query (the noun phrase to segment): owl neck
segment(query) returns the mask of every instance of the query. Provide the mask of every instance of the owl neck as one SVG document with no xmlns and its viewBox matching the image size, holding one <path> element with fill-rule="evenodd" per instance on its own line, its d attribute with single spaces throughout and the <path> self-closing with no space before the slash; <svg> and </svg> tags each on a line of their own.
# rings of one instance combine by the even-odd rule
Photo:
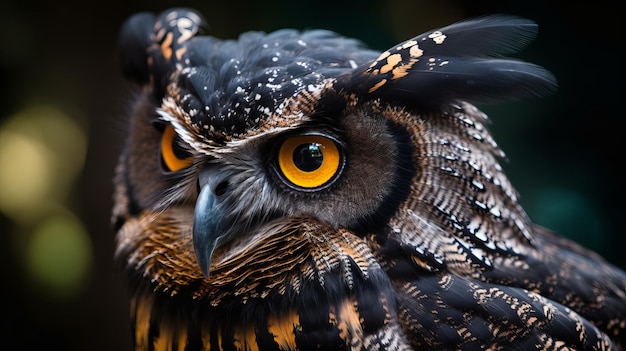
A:
<svg viewBox="0 0 626 351">
<path fill-rule="evenodd" d="M 408 190 L 408 197 L 399 203 L 384 229 L 372 242 L 380 247 L 379 251 L 392 256 L 408 253 L 415 266 L 430 271 L 445 269 L 464 275 L 478 275 L 481 270 L 489 269 L 497 257 L 522 255 L 532 247 L 532 231 L 530 221 L 518 202 L 516 193 L 499 163 L 504 154 L 497 145 L 486 127 L 488 117 L 472 105 L 465 103 L 446 106 L 442 111 L 426 115 L 416 115 L 410 112 L 394 114 L 390 119 L 407 130 L 411 138 L 412 152 L 409 156 L 415 168 Z"/>
</svg>

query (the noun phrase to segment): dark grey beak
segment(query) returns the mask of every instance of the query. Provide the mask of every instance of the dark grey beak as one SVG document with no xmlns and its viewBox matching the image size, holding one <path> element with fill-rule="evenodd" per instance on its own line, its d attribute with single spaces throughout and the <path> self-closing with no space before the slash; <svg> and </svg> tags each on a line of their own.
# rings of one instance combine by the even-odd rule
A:
<svg viewBox="0 0 626 351">
<path fill-rule="evenodd" d="M 199 178 L 200 191 L 195 208 L 192 232 L 194 249 L 197 261 L 204 275 L 208 277 L 210 273 L 210 268 L 211 258 L 214 251 L 223 235 L 222 223 L 224 216 L 222 208 L 219 204 L 216 190 L 223 182 L 225 178 L 218 173 L 209 169 L 201 172 Z"/>
</svg>

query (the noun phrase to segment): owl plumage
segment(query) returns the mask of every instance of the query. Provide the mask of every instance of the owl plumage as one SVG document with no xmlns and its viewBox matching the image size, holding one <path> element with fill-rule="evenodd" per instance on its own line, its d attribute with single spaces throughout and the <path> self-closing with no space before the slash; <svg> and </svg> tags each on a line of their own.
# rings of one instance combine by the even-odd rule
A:
<svg viewBox="0 0 626 351">
<path fill-rule="evenodd" d="M 128 274 L 132 294 L 131 309 L 136 350 L 511 350 L 620 350 L 626 343 L 626 274 L 589 250 L 532 223 L 517 201 L 517 194 L 498 162 L 504 156 L 488 130 L 489 119 L 472 104 L 546 94 L 556 90 L 555 78 L 540 66 L 500 56 L 516 52 L 533 40 L 538 30 L 533 22 L 512 16 L 489 16 L 461 22 L 420 35 L 381 53 L 367 49 L 359 42 L 324 30 L 243 33 L 238 40 L 221 40 L 202 34 L 203 20 L 193 9 L 176 8 L 155 16 L 144 12 L 130 18 L 121 30 L 121 62 L 125 76 L 140 87 L 130 118 L 127 143 L 116 170 L 113 219 L 117 234 L 116 258 Z"/>
</svg>

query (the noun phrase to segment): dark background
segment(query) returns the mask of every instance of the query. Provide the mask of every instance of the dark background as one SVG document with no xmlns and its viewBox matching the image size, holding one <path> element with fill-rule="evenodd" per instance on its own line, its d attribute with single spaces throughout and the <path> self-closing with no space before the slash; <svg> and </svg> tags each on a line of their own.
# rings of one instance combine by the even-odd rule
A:
<svg viewBox="0 0 626 351">
<path fill-rule="evenodd" d="M 82 169 L 65 195 L 55 199 L 57 205 L 74 214 L 82 227 L 88 246 L 84 257 L 85 273 L 67 286 L 40 280 L 29 268 L 30 243 L 38 223 L 47 217 L 46 213 L 22 222 L 0 211 L 0 292 L 3 304 L 0 331 L 2 348 L 8 350 L 131 350 L 127 290 L 113 263 L 114 234 L 109 225 L 113 168 L 122 144 L 124 115 L 131 92 L 122 79 L 117 64 L 117 30 L 128 16 L 139 11 L 158 12 L 172 6 L 193 6 L 203 13 L 210 25 L 212 35 L 223 38 L 236 38 L 239 33 L 248 30 L 270 31 L 284 27 L 329 29 L 360 39 L 372 47 L 382 51 L 399 42 L 428 30 L 476 15 L 504 13 L 530 18 L 539 24 L 541 34 L 532 45 L 517 56 L 548 68 L 558 78 L 560 89 L 553 96 L 492 106 L 480 106 L 490 115 L 496 140 L 508 155 L 509 161 L 504 167 L 521 195 L 521 201 L 532 219 L 596 250 L 618 266 L 626 267 L 625 238 L 621 220 L 624 214 L 623 160 L 623 98 L 625 78 L 624 32 L 621 13 L 616 6 L 597 2 L 557 6 L 555 1 L 447 1 L 427 2 L 411 0 L 309 1 L 165 1 L 49 2 L 28 0 L 5 2 L 0 13 L 0 132 L 5 122 L 34 106 L 52 106 L 76 122 L 88 142 Z"/>
</svg>

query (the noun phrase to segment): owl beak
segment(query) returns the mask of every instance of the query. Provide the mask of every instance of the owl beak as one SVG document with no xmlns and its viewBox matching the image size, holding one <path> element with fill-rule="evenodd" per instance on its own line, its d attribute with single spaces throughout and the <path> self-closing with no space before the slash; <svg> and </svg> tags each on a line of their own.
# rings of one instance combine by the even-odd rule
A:
<svg viewBox="0 0 626 351">
<path fill-rule="evenodd" d="M 218 206 L 218 196 L 215 192 L 216 184 L 220 184 L 220 177 L 213 174 L 209 170 L 201 172 L 199 180 L 200 186 L 200 192 L 195 207 L 192 231 L 194 249 L 197 261 L 204 275 L 208 278 L 210 271 L 211 258 L 215 248 L 222 237 L 220 227 L 222 216 L 221 206 Z"/>
</svg>

